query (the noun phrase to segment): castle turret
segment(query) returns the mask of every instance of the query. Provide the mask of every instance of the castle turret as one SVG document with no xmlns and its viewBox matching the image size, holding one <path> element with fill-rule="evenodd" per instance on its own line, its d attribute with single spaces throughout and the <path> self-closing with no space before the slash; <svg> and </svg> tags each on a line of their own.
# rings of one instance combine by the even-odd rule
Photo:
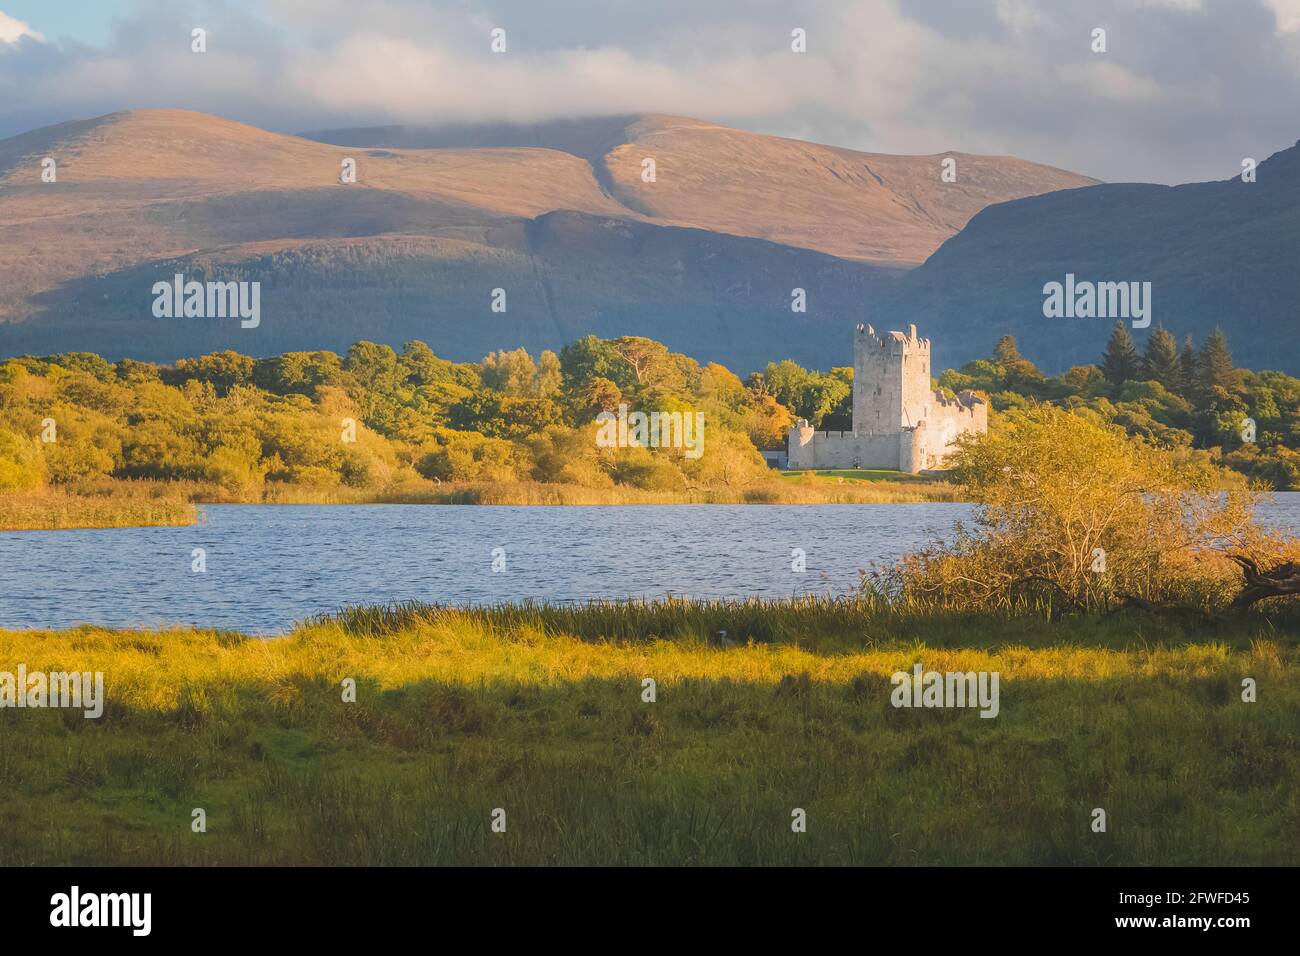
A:
<svg viewBox="0 0 1300 956">
<path fill-rule="evenodd" d="M 853 426 L 854 433 L 874 433 L 897 432 L 900 428 L 913 427 L 928 418 L 933 393 L 930 386 L 930 341 L 918 337 L 915 325 L 910 325 L 907 333 L 890 332 L 878 337 L 870 325 L 859 324 L 854 347 Z"/>
<path fill-rule="evenodd" d="M 787 444 L 787 467 L 792 470 L 813 469 L 819 467 L 815 454 L 814 443 L 815 431 L 807 419 L 799 419 L 789 430 Z"/>
</svg>

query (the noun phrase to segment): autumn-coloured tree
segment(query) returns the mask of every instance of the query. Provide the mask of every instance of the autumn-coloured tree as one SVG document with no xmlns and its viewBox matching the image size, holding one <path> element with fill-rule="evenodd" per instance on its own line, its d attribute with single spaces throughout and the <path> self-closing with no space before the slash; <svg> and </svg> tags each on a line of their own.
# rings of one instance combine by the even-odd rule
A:
<svg viewBox="0 0 1300 956">
<path fill-rule="evenodd" d="M 962 529 L 955 544 L 937 546 L 908 557 L 880 580 L 911 598 L 955 607 L 1012 609 L 1027 602 L 1074 610 L 1102 610 L 1120 603 L 1222 602 L 1236 577 L 1223 553 L 1249 536 L 1254 496 L 1240 490 L 1219 494 L 1220 475 L 1210 467 L 1128 437 L 1122 428 L 1046 404 L 1004 416 L 995 430 L 963 440 L 956 474 L 978 506 L 973 526 Z M 1217 584 L 1206 585 L 1207 569 L 1218 568 Z"/>
</svg>

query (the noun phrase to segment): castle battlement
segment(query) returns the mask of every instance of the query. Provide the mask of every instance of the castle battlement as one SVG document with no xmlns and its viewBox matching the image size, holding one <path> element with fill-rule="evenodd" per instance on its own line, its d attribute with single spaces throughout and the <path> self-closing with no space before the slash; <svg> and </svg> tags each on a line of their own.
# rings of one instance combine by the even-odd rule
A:
<svg viewBox="0 0 1300 956">
<path fill-rule="evenodd" d="M 870 324 L 858 323 L 854 340 L 853 431 L 815 431 L 807 420 L 799 420 L 787 435 L 789 468 L 895 468 L 911 472 L 942 467 L 960 434 L 987 432 L 988 404 L 976 394 L 966 390 L 952 398 L 933 388 L 930 376 L 931 341 L 920 337 L 912 324 L 906 333 L 894 330 L 879 335 Z"/>
<path fill-rule="evenodd" d="M 955 411 L 973 411 L 978 406 L 986 405 L 985 400 L 978 394 L 970 390 L 964 390 L 956 394 L 956 398 L 950 398 L 940 390 L 934 390 L 935 403 L 938 407 L 951 409 Z"/>
<path fill-rule="evenodd" d="M 859 341 L 868 338 L 881 350 L 893 354 L 904 352 L 930 353 L 931 340 L 918 337 L 915 324 L 910 325 L 907 333 L 892 331 L 879 336 L 870 324 L 859 323 L 856 328 Z"/>
</svg>

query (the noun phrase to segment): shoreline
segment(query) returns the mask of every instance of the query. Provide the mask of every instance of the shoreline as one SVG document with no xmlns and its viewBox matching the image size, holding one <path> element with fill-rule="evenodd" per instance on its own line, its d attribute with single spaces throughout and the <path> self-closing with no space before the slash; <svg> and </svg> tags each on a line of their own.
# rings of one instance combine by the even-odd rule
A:
<svg viewBox="0 0 1300 956">
<path fill-rule="evenodd" d="M 958 486 L 928 479 L 894 480 L 815 477 L 778 478 L 766 484 L 731 489 L 717 488 L 682 491 L 651 491 L 622 487 L 596 488 L 576 485 L 529 482 L 503 483 L 468 482 L 426 486 L 403 486 L 380 490 L 268 486 L 238 494 L 184 482 L 114 482 L 78 491 L 49 491 L 0 494 L 0 531 L 70 530 L 103 528 L 189 526 L 199 524 L 199 509 L 216 505 L 286 505 L 309 506 L 358 505 L 478 505 L 529 507 L 596 507 L 714 505 L 910 504 L 963 501 Z"/>
</svg>

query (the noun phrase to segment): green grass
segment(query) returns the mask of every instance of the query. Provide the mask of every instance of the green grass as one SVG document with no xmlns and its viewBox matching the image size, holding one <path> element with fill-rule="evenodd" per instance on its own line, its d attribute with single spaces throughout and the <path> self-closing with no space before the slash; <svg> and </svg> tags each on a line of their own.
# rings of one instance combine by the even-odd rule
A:
<svg viewBox="0 0 1300 956">
<path fill-rule="evenodd" d="M 1251 865 L 1300 863 L 1300 683 L 1296 612 L 1280 607 L 1214 624 L 1191 624 L 1142 615 L 1047 620 L 1031 613 L 998 618 L 905 613 L 864 602 L 810 599 L 786 602 L 605 604 L 588 607 L 508 606 L 467 611 L 414 607 L 368 609 L 305 624 L 285 638 L 265 641 L 214 631 L 0 631 L 0 670 L 104 670 L 109 706 L 98 722 L 63 711 L 0 709 L 0 864 L 884 864 Z M 901 710 L 889 705 L 889 674 L 918 662 L 933 670 L 998 670 L 1002 713 L 989 721 L 973 710 Z M 1258 680 L 1259 703 L 1239 701 L 1243 676 Z M 1107 809 L 1108 833 L 1088 829 L 1094 806 Z M 492 833 L 489 815 L 499 806 L 507 813 L 507 833 Z M 807 810 L 808 832 L 791 833 L 791 810 Z M 194 807 L 207 811 L 208 833 L 190 832 Z M 345 676 L 357 681 L 357 702 L 340 699 Z M 640 699 L 646 676 L 657 680 L 657 702 Z"/>
</svg>

